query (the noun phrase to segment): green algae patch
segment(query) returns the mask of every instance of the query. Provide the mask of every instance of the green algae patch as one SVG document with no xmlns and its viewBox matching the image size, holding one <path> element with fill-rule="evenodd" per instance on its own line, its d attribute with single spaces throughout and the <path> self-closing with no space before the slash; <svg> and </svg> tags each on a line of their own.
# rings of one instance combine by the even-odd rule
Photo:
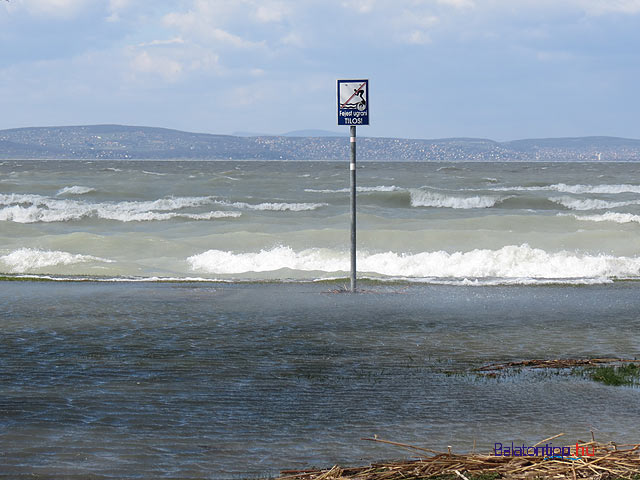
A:
<svg viewBox="0 0 640 480">
<path fill-rule="evenodd" d="M 587 375 L 591 380 L 603 383 L 603 384 L 613 386 L 636 386 L 640 385 L 640 366 L 634 363 L 610 366 L 603 366 L 587 370 Z"/>
</svg>

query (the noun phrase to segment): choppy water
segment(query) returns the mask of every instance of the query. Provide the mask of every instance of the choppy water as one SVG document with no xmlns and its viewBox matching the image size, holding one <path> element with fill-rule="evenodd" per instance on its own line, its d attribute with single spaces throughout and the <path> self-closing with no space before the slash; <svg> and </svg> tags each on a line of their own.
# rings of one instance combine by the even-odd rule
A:
<svg viewBox="0 0 640 480">
<path fill-rule="evenodd" d="M 385 458 L 402 458 L 406 452 L 360 440 L 372 435 L 444 450 L 451 444 L 457 452 L 476 447 L 487 452 L 495 442 L 524 442 L 529 445 L 557 433 L 566 432 L 564 445 L 590 437 L 590 429 L 600 441 L 636 442 L 640 415 L 640 389 L 609 387 L 577 377 L 525 374 L 500 380 L 446 375 L 447 370 L 462 372 L 489 362 L 522 359 L 637 355 L 640 350 L 640 299 L 636 282 L 619 282 L 611 285 L 486 287 L 438 286 L 376 287 L 377 293 L 354 295 L 328 293 L 326 284 L 269 284 L 0 282 L 0 471 L 10 479 L 38 475 L 45 478 L 201 478 L 241 478 L 278 473 L 280 469 L 330 466 L 337 462 L 360 464 Z"/>
<path fill-rule="evenodd" d="M 471 375 L 449 375 L 493 362 L 529 359 L 610 356 L 630 358 L 640 356 L 640 179 L 636 180 L 634 164 L 361 164 L 358 171 L 359 275 L 390 283 L 361 281 L 361 287 L 375 291 L 354 296 L 328 293 L 335 285 L 307 281 L 347 277 L 349 242 L 348 168 L 346 163 L 282 162 L 7 162 L 0 163 L 0 276 L 11 279 L 26 277 L 100 281 L 78 282 L 0 281 L 0 477 L 107 478 L 233 478 L 271 475 L 281 469 L 364 463 L 405 453 L 360 440 L 371 435 L 442 449 L 490 448 L 494 442 L 534 442 L 563 431 L 569 444 L 594 432 L 599 440 L 637 441 L 640 389 L 606 387 L 576 376 L 526 373 L 503 379 L 484 379 Z M 178 279 L 178 283 L 159 283 L 156 279 Z"/>
<path fill-rule="evenodd" d="M 0 164 L 0 275 L 74 276 L 113 279 L 184 278 L 230 280 L 309 280 L 347 277 L 349 231 L 348 171 L 346 162 L 112 162 L 8 161 Z M 553 281 L 585 283 L 638 278 L 640 269 L 640 184 L 634 164 L 594 163 L 496 163 L 492 164 L 362 163 L 359 168 L 358 269 L 364 277 L 439 283 L 523 283 Z"/>
</svg>

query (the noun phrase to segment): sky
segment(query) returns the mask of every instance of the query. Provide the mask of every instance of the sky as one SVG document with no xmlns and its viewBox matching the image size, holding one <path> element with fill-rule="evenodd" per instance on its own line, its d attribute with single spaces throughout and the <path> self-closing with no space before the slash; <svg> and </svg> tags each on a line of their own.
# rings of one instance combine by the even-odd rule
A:
<svg viewBox="0 0 640 480">
<path fill-rule="evenodd" d="M 302 129 L 345 130 L 337 125 L 336 79 L 369 79 L 370 125 L 357 128 L 360 136 L 419 138 L 475 137 L 499 140 L 600 135 L 640 138 L 640 0 L 91 0 L 0 0 L 0 129 L 33 126 L 107 124 L 144 125 L 207 133 L 231 134 L 238 131 L 277 134 Z"/>
</svg>

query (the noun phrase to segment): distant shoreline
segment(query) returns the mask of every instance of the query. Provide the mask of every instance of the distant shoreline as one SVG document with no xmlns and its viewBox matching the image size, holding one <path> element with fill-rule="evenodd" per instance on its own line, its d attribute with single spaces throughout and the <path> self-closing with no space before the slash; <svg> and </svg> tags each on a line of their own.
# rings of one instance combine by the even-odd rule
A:
<svg viewBox="0 0 640 480">
<path fill-rule="evenodd" d="M 88 126 L 31 127 L 0 130 L 0 160 L 26 159 L 43 160 L 214 160 L 253 161 L 257 160 L 310 161 L 330 161 L 349 157 L 349 143 L 344 136 L 238 136 L 187 132 L 153 127 L 113 125 L 86 125 Z M 473 138 L 416 139 L 373 137 L 358 137 L 358 161 L 460 162 L 465 161 L 481 162 L 566 161 L 624 162 L 640 161 L 640 140 L 605 136 L 529 139 L 500 142 L 489 139 Z"/>
</svg>

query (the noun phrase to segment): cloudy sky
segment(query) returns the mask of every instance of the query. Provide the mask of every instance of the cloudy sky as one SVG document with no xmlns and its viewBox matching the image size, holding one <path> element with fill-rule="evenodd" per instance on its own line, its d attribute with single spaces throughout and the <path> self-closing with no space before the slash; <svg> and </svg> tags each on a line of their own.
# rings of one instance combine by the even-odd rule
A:
<svg viewBox="0 0 640 480">
<path fill-rule="evenodd" d="M 211 133 L 255 132 L 276 134 L 299 129 L 346 130 L 336 125 L 336 78 L 370 78 L 371 126 L 359 128 L 359 135 L 431 138 L 462 136 L 507 140 L 519 138 L 606 135 L 640 138 L 640 0 L 94 0 L 0 0 L 0 128 L 109 123 L 156 126 Z"/>
</svg>

